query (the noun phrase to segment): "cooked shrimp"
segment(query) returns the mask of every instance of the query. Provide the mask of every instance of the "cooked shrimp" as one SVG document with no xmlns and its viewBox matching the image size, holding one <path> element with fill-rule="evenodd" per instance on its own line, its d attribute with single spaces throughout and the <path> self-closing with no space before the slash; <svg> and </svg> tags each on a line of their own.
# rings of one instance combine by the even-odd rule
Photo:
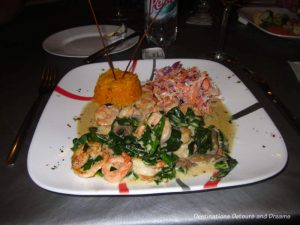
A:
<svg viewBox="0 0 300 225">
<path fill-rule="evenodd" d="M 98 170 L 100 170 L 109 157 L 109 153 L 106 151 L 102 151 L 102 148 L 100 143 L 94 142 L 89 142 L 88 145 L 88 149 L 85 150 L 85 145 L 81 145 L 73 154 L 72 159 L 72 168 L 75 173 L 82 177 L 91 177 L 95 175 Z M 88 163 L 92 164 L 90 166 L 85 168 L 85 166 Z M 88 160 L 93 160 L 91 161 Z"/>
<path fill-rule="evenodd" d="M 189 154 L 188 145 L 188 143 L 184 144 L 182 144 L 179 149 L 177 149 L 174 153 L 180 158 L 187 158 Z"/>
<path fill-rule="evenodd" d="M 116 107 L 112 105 L 108 106 L 106 105 L 102 105 L 96 110 L 95 114 L 95 118 L 97 125 L 103 126 L 107 126 L 111 125 L 118 115 L 119 113 L 119 109 Z"/>
<path fill-rule="evenodd" d="M 134 133 L 134 134 L 137 138 L 141 138 L 145 131 L 146 127 L 144 124 L 142 124 L 138 127 L 137 128 Z"/>
<path fill-rule="evenodd" d="M 139 110 L 133 105 L 131 106 L 129 106 L 122 108 L 119 114 L 120 119 L 121 118 L 128 117 L 132 118 L 141 119 L 142 115 L 142 112 Z"/>
<path fill-rule="evenodd" d="M 125 176 L 129 173 L 132 167 L 132 162 L 131 157 L 124 152 L 119 156 L 114 156 L 112 157 L 103 165 L 102 170 L 104 177 L 108 182 L 112 182 L 114 183 L 122 181 Z"/>
<path fill-rule="evenodd" d="M 98 133 L 104 135 L 108 135 L 108 133 L 109 133 L 111 129 L 111 125 L 106 125 L 108 126 L 99 126 L 97 132 Z"/>
<path fill-rule="evenodd" d="M 155 165 L 156 170 L 157 169 L 161 169 L 166 165 L 165 161 L 161 160 L 158 160 L 156 164 Z"/>
<path fill-rule="evenodd" d="M 169 139 L 171 135 L 172 129 L 171 125 L 168 119 L 169 118 L 166 118 L 160 141 L 161 144 L 165 142 Z M 162 114 L 158 112 L 154 112 L 153 114 L 152 112 L 147 120 L 148 125 L 152 127 L 158 124 L 162 117 Z"/>
<path fill-rule="evenodd" d="M 162 102 L 160 104 L 162 105 L 163 111 L 167 112 L 171 109 L 179 105 L 180 101 L 179 100 L 176 96 L 166 96 L 162 98 Z"/>
<path fill-rule="evenodd" d="M 168 119 L 166 118 L 163 130 L 160 141 L 161 144 L 166 142 L 170 137 L 171 136 L 172 128 L 170 123 Z"/>
<path fill-rule="evenodd" d="M 140 179 L 143 180 L 148 181 L 152 181 L 155 175 L 165 166 L 165 162 L 161 160 L 159 161 L 154 165 L 146 165 L 141 158 L 133 158 L 132 160 L 133 164 L 132 169 L 133 170 L 135 174 L 137 174 Z"/>
<path fill-rule="evenodd" d="M 143 115 L 146 115 L 152 112 L 156 112 L 160 110 L 160 109 L 157 105 L 157 101 L 153 95 L 152 91 L 145 88 L 143 88 L 143 91 L 142 96 L 135 104 L 136 109 L 140 111 Z"/>
<path fill-rule="evenodd" d="M 189 142 L 191 140 L 192 132 L 189 128 L 182 127 L 181 129 L 180 127 L 181 135 L 181 140 L 184 144 Z"/>
<path fill-rule="evenodd" d="M 153 112 L 155 113 L 151 113 L 147 120 L 148 125 L 152 127 L 153 127 L 158 124 L 162 117 L 162 114 L 158 112 Z"/>
</svg>

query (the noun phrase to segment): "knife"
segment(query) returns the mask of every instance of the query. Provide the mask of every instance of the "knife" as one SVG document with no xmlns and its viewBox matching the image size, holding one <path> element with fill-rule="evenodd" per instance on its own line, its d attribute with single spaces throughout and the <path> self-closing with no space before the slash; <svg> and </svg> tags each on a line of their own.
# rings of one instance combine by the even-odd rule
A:
<svg viewBox="0 0 300 225">
<path fill-rule="evenodd" d="M 139 35 L 139 33 L 137 32 L 135 32 L 129 35 L 124 38 L 114 42 L 106 47 L 107 54 L 108 53 L 109 53 L 113 50 L 118 46 L 122 44 L 126 41 L 130 39 Z M 85 59 L 85 63 L 91 63 L 95 61 L 98 58 L 104 55 L 105 53 L 105 48 L 103 48 L 98 51 L 94 53 Z"/>
<path fill-rule="evenodd" d="M 285 117 L 296 130 L 300 135 L 300 119 L 292 113 L 291 112 L 273 92 L 267 82 L 256 74 L 251 70 L 247 68 L 243 68 L 244 71 L 246 72 L 250 75 L 250 79 L 259 85 L 259 86 L 267 97 L 271 100 L 284 117 Z"/>
</svg>

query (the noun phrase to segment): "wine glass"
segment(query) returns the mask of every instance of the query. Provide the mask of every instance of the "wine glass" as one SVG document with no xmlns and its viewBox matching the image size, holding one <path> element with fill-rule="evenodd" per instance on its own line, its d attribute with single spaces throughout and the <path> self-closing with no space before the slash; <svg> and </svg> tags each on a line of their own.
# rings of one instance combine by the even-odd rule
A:
<svg viewBox="0 0 300 225">
<path fill-rule="evenodd" d="M 195 2 L 195 8 L 197 9 L 193 10 L 193 11 L 192 15 L 187 19 L 186 23 L 190 24 L 201 25 L 205 25 L 209 26 L 212 25 L 212 18 L 209 11 L 210 11 L 210 7 L 209 0 L 197 0 L 196 4 Z"/>
<path fill-rule="evenodd" d="M 222 18 L 221 26 L 220 30 L 220 34 L 218 44 L 217 51 L 213 53 L 213 59 L 217 60 L 215 61 L 219 61 L 223 62 L 225 61 L 227 62 L 231 62 L 233 59 L 233 57 L 224 51 L 226 35 L 228 20 L 231 10 L 233 4 L 239 0 L 225 0 L 223 1 L 225 6 Z"/>
<path fill-rule="evenodd" d="M 122 12 L 122 7 L 123 1 L 121 0 L 115 0 L 115 9 L 116 11 L 113 16 L 112 21 L 119 23 L 123 23 L 127 21 L 127 19 Z"/>
</svg>

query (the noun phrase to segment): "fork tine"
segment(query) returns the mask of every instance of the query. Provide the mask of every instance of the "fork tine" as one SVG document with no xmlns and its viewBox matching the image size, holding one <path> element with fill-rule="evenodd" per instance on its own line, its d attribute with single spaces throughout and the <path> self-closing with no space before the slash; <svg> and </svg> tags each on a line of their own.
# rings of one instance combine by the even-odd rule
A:
<svg viewBox="0 0 300 225">
<path fill-rule="evenodd" d="M 44 67 L 42 71 L 42 74 L 40 82 L 41 82 L 41 85 L 43 85 L 46 75 L 46 68 L 48 67 Z"/>
<path fill-rule="evenodd" d="M 49 77 L 50 71 L 49 73 L 50 67 L 48 64 L 47 66 L 43 68 L 41 79 L 41 88 L 46 87 L 48 83 Z"/>
<path fill-rule="evenodd" d="M 43 92 L 50 90 L 54 88 L 57 82 L 57 71 L 50 65 L 48 65 L 43 69 L 41 78 L 40 91 Z"/>
<path fill-rule="evenodd" d="M 52 67 L 51 70 L 52 78 L 51 87 L 54 87 L 56 85 L 57 79 L 57 70 L 56 69 Z"/>
</svg>

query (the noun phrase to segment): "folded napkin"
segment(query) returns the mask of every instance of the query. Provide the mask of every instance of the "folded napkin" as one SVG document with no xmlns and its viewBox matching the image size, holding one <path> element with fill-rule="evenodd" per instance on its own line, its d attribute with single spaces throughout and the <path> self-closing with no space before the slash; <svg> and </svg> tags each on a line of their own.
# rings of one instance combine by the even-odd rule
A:
<svg viewBox="0 0 300 225">
<path fill-rule="evenodd" d="M 238 20 L 239 22 L 245 25 L 247 25 L 249 23 L 248 19 L 245 18 L 240 15 L 239 14 Z"/>
<path fill-rule="evenodd" d="M 196 13 L 196 14 L 188 18 L 186 22 L 187 24 L 200 25 L 211 26 L 212 24 L 212 17 L 207 13 Z"/>
<path fill-rule="evenodd" d="M 295 74 L 299 82 L 300 82 L 300 62 L 293 61 L 295 62 L 288 61 L 288 62 Z"/>
<path fill-rule="evenodd" d="M 165 54 L 163 49 L 159 47 L 155 47 L 151 48 L 147 48 L 142 50 L 142 58 L 145 59 L 163 59 L 165 58 Z"/>
</svg>

